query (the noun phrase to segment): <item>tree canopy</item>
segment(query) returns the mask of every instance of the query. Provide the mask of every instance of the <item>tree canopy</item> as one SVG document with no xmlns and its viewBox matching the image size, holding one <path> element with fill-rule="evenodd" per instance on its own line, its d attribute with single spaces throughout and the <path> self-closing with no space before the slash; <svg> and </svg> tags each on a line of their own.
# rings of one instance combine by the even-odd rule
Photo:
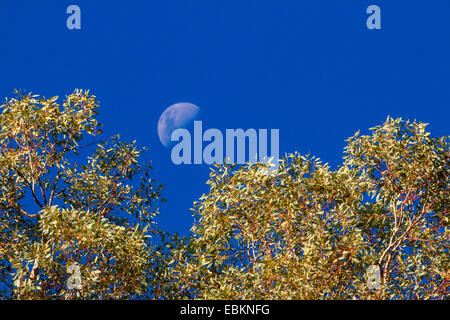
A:
<svg viewBox="0 0 450 320">
<path fill-rule="evenodd" d="M 88 91 L 77 90 L 65 98 L 60 107 L 58 97 L 47 99 L 19 93 L 1 106 L 0 125 L 0 298 L 15 299 L 168 299 L 181 298 L 204 299 L 447 299 L 450 279 L 449 260 L 450 151 L 448 137 L 432 138 L 424 123 L 388 118 L 384 124 L 371 129 L 368 135 L 356 134 L 348 139 L 342 164 L 334 169 L 314 156 L 295 153 L 286 155 L 278 168 L 270 170 L 262 163 L 239 166 L 227 164 L 212 166 L 208 184 L 211 189 L 194 204 L 195 222 L 188 237 L 183 238 L 161 231 L 155 221 L 163 190 L 151 177 L 151 164 L 142 160 L 142 155 L 146 150 L 117 136 L 106 140 L 94 140 L 102 132 L 96 118 L 99 103 Z"/>
<path fill-rule="evenodd" d="M 18 97 L 6 101 L 2 108 L 0 118 L 0 259 L 2 266 L 0 282 L 1 296 L 28 299 L 63 298 L 130 298 L 148 294 L 155 274 L 158 251 L 153 250 L 148 238 L 158 233 L 154 221 L 162 190 L 150 177 L 150 163 L 140 163 L 141 154 L 144 150 L 138 148 L 135 143 L 125 143 L 118 137 L 96 143 L 86 141 L 87 136 L 95 136 L 102 132 L 96 118 L 98 104 L 94 96 L 87 91 L 76 90 L 73 94 L 67 96 L 61 107 L 58 103 L 58 97 L 46 99 L 30 94 L 24 95 L 17 93 Z M 69 290 L 67 284 L 71 264 L 80 271 L 81 289 Z M 84 148 L 89 149 L 93 144 L 97 145 L 84 162 L 80 159 L 80 153 Z"/>
<path fill-rule="evenodd" d="M 192 230 L 191 249 L 179 251 L 174 264 L 174 275 L 185 295 L 196 298 L 221 299 L 435 299 L 448 298 L 449 266 L 449 168 L 450 152 L 447 138 L 431 138 L 425 124 L 389 118 L 383 125 L 373 128 L 370 135 L 356 134 L 348 140 L 343 163 L 336 171 L 316 158 L 295 153 L 286 156 L 277 171 L 268 174 L 263 165 L 250 165 L 238 168 L 233 165 L 215 166 L 209 179 L 210 192 L 202 197 L 195 207 L 197 221 Z M 379 270 L 380 276 L 378 289 L 368 285 L 368 271 L 371 267 Z"/>
</svg>

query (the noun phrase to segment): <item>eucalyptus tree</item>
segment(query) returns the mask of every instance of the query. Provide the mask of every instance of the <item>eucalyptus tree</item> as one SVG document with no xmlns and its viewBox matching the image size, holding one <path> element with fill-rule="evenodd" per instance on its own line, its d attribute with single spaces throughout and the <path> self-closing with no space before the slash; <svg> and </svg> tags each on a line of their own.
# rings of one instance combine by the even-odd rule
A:
<svg viewBox="0 0 450 320">
<path fill-rule="evenodd" d="M 144 150 L 131 143 L 124 142 L 118 136 L 104 141 L 93 140 L 102 132 L 96 118 L 99 105 L 95 97 L 87 91 L 77 90 L 65 98 L 61 107 L 58 103 L 58 97 L 47 99 L 34 95 L 17 93 L 17 97 L 8 100 L 1 106 L 0 131 L 0 297 L 25 299 L 126 298 L 154 296 L 154 283 L 161 271 L 161 254 L 151 243 L 150 237 L 159 233 L 154 217 L 158 214 L 157 206 L 161 198 L 161 188 L 150 177 L 151 164 L 142 160 Z"/>
<path fill-rule="evenodd" d="M 208 183 L 211 190 L 197 202 L 194 211 L 196 218 L 189 247 L 173 252 L 171 275 L 184 297 L 207 299 L 447 299 L 450 279 L 449 256 L 450 151 L 447 137 L 432 138 L 423 123 L 388 118 L 384 124 L 371 129 L 368 135 L 358 133 L 348 139 L 343 164 L 334 170 L 316 158 L 295 153 L 286 156 L 276 171 L 270 171 L 262 164 L 250 165 L 238 167 L 226 164 L 213 168 Z"/>
</svg>

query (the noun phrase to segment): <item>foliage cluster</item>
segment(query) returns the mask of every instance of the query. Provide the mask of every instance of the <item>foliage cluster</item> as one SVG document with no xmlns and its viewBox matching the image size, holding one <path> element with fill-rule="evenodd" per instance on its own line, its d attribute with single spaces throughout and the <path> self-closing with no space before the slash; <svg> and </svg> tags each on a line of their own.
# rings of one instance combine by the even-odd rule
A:
<svg viewBox="0 0 450 320">
<path fill-rule="evenodd" d="M 368 135 L 357 133 L 347 140 L 343 164 L 334 170 L 316 158 L 295 153 L 287 155 L 275 170 L 260 163 L 237 167 L 229 164 L 213 166 L 208 184 L 211 188 L 194 206 L 195 223 L 188 238 L 181 238 L 161 231 L 155 221 L 162 189 L 151 177 L 151 165 L 141 160 L 144 150 L 117 137 L 102 141 L 86 142 L 90 135 L 94 139 L 102 131 L 96 119 L 98 102 L 88 91 L 77 90 L 58 105 L 58 97 L 46 99 L 29 94 L 8 100 L 1 106 L 0 123 L 0 297 L 20 299 L 183 299 L 187 298 L 206 299 L 447 299 L 450 279 L 449 260 L 450 151 L 447 137 L 432 138 L 423 123 L 388 118 L 384 124 L 371 129 Z M 69 265 L 79 266 L 82 282 L 81 289 L 68 289 Z M 366 271 L 374 265 L 381 271 L 380 289 L 368 289 Z M 93 150 L 82 165 L 85 148 Z"/>
</svg>

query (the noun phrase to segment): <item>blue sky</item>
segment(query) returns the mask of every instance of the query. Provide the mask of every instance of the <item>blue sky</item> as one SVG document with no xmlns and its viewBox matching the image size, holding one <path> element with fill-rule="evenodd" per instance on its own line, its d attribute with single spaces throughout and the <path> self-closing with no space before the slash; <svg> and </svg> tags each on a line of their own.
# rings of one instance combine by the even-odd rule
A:
<svg viewBox="0 0 450 320">
<path fill-rule="evenodd" d="M 0 5 L 0 98 L 11 97 L 15 88 L 49 96 L 70 94 L 75 88 L 90 89 L 101 102 L 100 121 L 104 123 L 105 138 L 120 132 L 122 137 L 150 147 L 149 159 L 153 160 L 155 178 L 165 186 L 164 195 L 168 202 L 161 206 L 160 225 L 172 232 L 188 233 L 193 221 L 189 208 L 207 189 L 208 165 L 173 165 L 169 150 L 160 143 L 157 132 L 158 117 L 167 107 L 178 102 L 191 102 L 201 108 L 204 128 L 275 128 L 280 130 L 280 154 L 292 152 L 311 153 L 336 166 L 341 162 L 344 140 L 360 128 L 366 133 L 368 128 L 382 123 L 388 115 L 428 122 L 434 136 L 450 135 L 450 2 L 446 0 L 421 1 L 341 0 L 226 0 L 161 0 L 143 1 L 63 0 L 23 1 L 3 1 Z M 373 3 L 381 7 L 382 30 L 366 29 L 366 8 Z M 66 25 L 66 9 L 71 3 L 81 7 L 81 30 L 67 30 Z"/>
</svg>

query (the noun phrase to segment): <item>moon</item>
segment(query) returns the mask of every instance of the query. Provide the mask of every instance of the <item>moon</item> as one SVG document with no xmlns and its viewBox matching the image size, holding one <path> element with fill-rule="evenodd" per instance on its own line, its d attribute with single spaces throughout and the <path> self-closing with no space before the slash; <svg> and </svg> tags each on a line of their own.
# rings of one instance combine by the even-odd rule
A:
<svg viewBox="0 0 450 320">
<path fill-rule="evenodd" d="M 172 133 L 175 129 L 188 127 L 198 116 L 200 112 L 200 108 L 194 104 L 185 102 L 181 102 L 172 105 L 165 110 L 161 115 L 159 119 L 157 129 L 159 138 L 161 142 L 165 147 L 169 147 L 171 143 L 170 137 Z"/>
</svg>

